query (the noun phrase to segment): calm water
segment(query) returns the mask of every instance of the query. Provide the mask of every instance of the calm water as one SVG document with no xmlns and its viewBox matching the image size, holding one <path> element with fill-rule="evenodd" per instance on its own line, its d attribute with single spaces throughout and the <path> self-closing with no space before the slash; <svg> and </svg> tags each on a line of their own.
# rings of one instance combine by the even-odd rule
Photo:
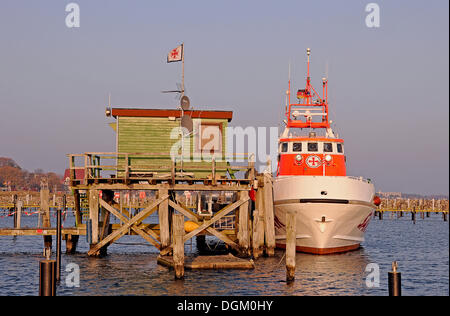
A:
<svg viewBox="0 0 450 316">
<path fill-rule="evenodd" d="M 120 244 L 114 244 L 108 248 L 108 257 L 100 259 L 87 257 L 88 246 L 84 236 L 80 236 L 78 247 L 79 254 L 62 256 L 62 281 L 67 275 L 64 269 L 68 263 L 77 263 L 80 268 L 80 288 L 68 288 L 63 281 L 58 288 L 58 295 L 259 295 L 387 295 L 387 274 L 391 269 L 391 262 L 397 260 L 402 277 L 402 295 L 449 295 L 449 226 L 440 215 L 433 215 L 429 218 L 418 219 L 415 226 L 409 216 L 401 219 L 389 219 L 386 214 L 384 220 L 373 219 L 366 234 L 366 239 L 361 250 L 339 255 L 319 256 L 303 254 L 297 254 L 297 270 L 295 283 L 289 285 L 285 283 L 285 269 L 282 251 L 277 251 L 275 257 L 257 259 L 255 271 L 185 271 L 185 281 L 174 281 L 173 272 L 156 264 L 157 252 L 155 248 L 146 245 L 139 236 L 126 236 L 119 240 Z M 38 263 L 42 258 L 43 237 L 0 237 L 0 295 L 38 295 L 39 272 Z M 368 263 L 377 263 L 380 268 L 380 288 L 367 288 L 365 280 L 368 274 L 365 270 Z M 23 226 L 35 227 L 37 220 L 37 216 L 23 217 Z M 0 227 L 12 227 L 12 218 L 0 218 Z M 195 244 L 186 244 L 186 252 L 196 253 Z M 71 226 L 74 218 L 68 217 L 65 226 Z M 215 239 L 210 238 L 209 242 L 214 246 Z"/>
</svg>

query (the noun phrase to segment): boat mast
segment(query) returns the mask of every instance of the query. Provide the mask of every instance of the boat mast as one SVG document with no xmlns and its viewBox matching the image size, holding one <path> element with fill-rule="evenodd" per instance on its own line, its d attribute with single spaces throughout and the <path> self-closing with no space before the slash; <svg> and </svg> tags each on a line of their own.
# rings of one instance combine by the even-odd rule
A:
<svg viewBox="0 0 450 316">
<path fill-rule="evenodd" d="M 307 50 L 307 70 L 306 85 L 305 89 L 300 89 L 297 93 L 298 103 L 291 103 L 290 98 L 291 91 L 290 78 L 290 72 L 289 70 L 288 92 L 287 90 L 288 98 L 288 110 L 286 111 L 287 123 L 287 128 L 325 128 L 329 130 L 330 126 L 328 119 L 328 105 L 327 90 L 328 80 L 324 77 L 322 81 L 323 85 L 323 98 L 317 93 L 311 84 L 310 71 L 310 57 L 311 51 L 309 47 Z M 322 121 L 313 121 L 313 116 L 320 116 Z"/>
</svg>

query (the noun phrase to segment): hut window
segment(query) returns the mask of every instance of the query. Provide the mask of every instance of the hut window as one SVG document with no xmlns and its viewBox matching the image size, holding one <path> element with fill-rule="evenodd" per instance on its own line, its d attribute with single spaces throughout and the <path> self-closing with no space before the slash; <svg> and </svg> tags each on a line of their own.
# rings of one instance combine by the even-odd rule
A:
<svg viewBox="0 0 450 316">
<path fill-rule="evenodd" d="M 288 143 L 282 143 L 281 148 L 281 152 L 287 152 L 288 150 Z"/>
<path fill-rule="evenodd" d="M 216 123 L 202 122 L 198 127 L 198 135 L 196 135 L 195 144 L 195 148 L 197 153 L 208 154 L 222 154 L 222 123 Z"/>
<path fill-rule="evenodd" d="M 324 143 L 324 146 L 323 151 L 326 152 L 332 152 L 333 150 L 332 143 Z"/>
<path fill-rule="evenodd" d="M 293 151 L 296 152 L 301 152 L 302 150 L 302 143 L 293 143 Z"/>
<path fill-rule="evenodd" d="M 338 153 L 342 153 L 343 151 L 342 144 L 338 143 L 337 145 L 337 149 Z"/>
<path fill-rule="evenodd" d="M 308 151 L 311 152 L 317 152 L 318 150 L 318 143 L 308 143 Z"/>
</svg>

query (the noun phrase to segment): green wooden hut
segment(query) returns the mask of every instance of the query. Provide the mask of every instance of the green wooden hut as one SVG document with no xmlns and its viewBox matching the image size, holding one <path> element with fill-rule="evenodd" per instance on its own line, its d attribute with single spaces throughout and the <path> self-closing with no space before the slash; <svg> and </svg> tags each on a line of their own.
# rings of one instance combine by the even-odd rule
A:
<svg viewBox="0 0 450 316">
<path fill-rule="evenodd" d="M 232 111 L 181 110 L 161 109 L 112 108 L 111 115 L 116 121 L 110 124 L 116 132 L 116 152 L 121 154 L 118 160 L 118 166 L 123 164 L 127 158 L 130 176 L 164 176 L 175 168 L 177 173 L 182 171 L 185 175 L 197 178 L 205 178 L 211 174 L 213 156 L 215 163 L 215 175 L 226 176 L 228 171 L 226 159 L 226 133 L 228 124 L 232 118 Z"/>
</svg>

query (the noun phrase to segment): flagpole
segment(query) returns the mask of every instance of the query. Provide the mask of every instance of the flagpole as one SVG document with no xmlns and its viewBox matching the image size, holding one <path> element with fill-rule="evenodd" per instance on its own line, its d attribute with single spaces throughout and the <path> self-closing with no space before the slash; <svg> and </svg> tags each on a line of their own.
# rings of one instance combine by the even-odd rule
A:
<svg viewBox="0 0 450 316">
<path fill-rule="evenodd" d="M 184 86 L 184 43 L 182 43 L 182 96 L 184 96 L 185 87 Z"/>
</svg>

